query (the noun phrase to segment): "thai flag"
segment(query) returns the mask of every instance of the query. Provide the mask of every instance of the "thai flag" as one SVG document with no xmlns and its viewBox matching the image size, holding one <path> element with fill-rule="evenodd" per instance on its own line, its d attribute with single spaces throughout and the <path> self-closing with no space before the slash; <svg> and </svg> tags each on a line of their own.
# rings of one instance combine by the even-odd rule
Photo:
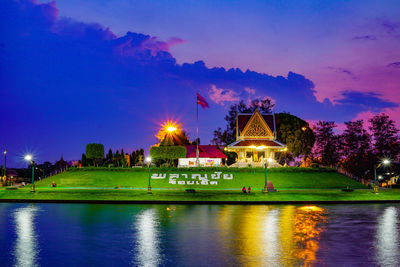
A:
<svg viewBox="0 0 400 267">
<path fill-rule="evenodd" d="M 207 101 L 198 93 L 197 94 L 197 104 L 199 104 L 204 108 L 209 108 L 209 105 Z"/>
</svg>

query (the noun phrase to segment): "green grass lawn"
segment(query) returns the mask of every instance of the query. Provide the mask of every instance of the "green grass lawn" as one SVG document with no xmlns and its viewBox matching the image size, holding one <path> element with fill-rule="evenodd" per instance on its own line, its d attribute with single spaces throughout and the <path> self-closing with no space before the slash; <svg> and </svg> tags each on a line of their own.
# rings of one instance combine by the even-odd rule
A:
<svg viewBox="0 0 400 267">
<path fill-rule="evenodd" d="M 213 179 L 218 181 L 219 185 L 189 185 L 171 184 L 167 181 L 170 174 L 188 174 L 188 178 L 181 178 L 177 180 L 191 181 L 191 173 L 207 174 L 210 181 L 213 171 L 171 170 L 153 170 L 152 173 L 166 173 L 166 179 L 152 179 L 153 194 L 147 194 L 148 176 L 148 169 L 130 170 L 86 170 L 70 171 L 36 182 L 36 193 L 31 193 L 28 187 L 12 190 L 6 190 L 0 187 L 0 199 L 7 200 L 17 199 L 48 200 L 100 200 L 111 201 L 115 200 L 126 201 L 154 200 L 159 201 L 280 201 L 339 201 L 362 200 L 400 200 L 400 190 L 381 190 L 378 194 L 374 194 L 363 185 L 335 172 L 327 170 L 316 171 L 306 170 L 302 171 L 292 170 L 269 170 L 267 180 L 272 181 L 278 192 L 265 194 L 260 191 L 264 185 L 264 170 L 235 170 L 225 169 L 221 171 L 226 174 L 233 174 L 233 179 Z M 244 186 L 253 188 L 252 194 L 244 194 L 239 190 Z M 347 187 L 354 188 L 355 192 L 344 192 L 340 190 Z M 196 193 L 188 193 L 184 191 L 188 188 L 196 188 Z M 51 188 L 51 184 L 54 180 L 57 184 L 57 188 Z"/>
<path fill-rule="evenodd" d="M 228 169 L 221 174 L 233 174 L 233 179 L 229 180 L 221 178 L 219 179 L 211 179 L 212 172 L 194 172 L 174 170 L 175 171 L 165 171 L 155 170 L 151 173 L 166 173 L 166 179 L 151 179 L 151 186 L 154 188 L 174 188 L 183 189 L 187 188 L 220 190 L 221 189 L 237 189 L 250 186 L 254 189 L 261 189 L 264 185 L 264 172 L 253 172 L 251 169 L 246 172 L 231 171 Z M 52 182 L 55 181 L 58 187 L 86 187 L 109 188 L 114 188 L 118 186 L 122 188 L 146 188 L 148 185 L 148 173 L 146 169 L 136 171 L 109 171 L 105 170 L 91 171 L 70 171 L 36 182 L 36 187 L 50 187 Z M 361 189 L 366 187 L 359 183 L 335 172 L 279 172 L 269 171 L 267 177 L 268 180 L 273 182 L 274 187 L 279 190 L 292 189 L 339 189 L 347 187 Z M 170 174 L 188 174 L 189 179 L 181 178 L 176 181 L 195 181 L 190 178 L 193 173 L 207 174 L 210 181 L 218 181 L 218 185 L 203 185 L 199 184 L 191 185 L 170 184 L 168 178 Z"/>
</svg>

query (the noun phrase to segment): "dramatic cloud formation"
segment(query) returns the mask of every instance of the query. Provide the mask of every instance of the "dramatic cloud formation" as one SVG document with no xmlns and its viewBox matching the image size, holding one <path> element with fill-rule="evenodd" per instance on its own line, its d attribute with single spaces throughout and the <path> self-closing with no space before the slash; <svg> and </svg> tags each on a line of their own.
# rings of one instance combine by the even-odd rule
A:
<svg viewBox="0 0 400 267">
<path fill-rule="evenodd" d="M 283 111 L 290 112 L 305 119 L 314 120 L 323 119 L 341 121 L 350 120 L 362 112 L 378 112 L 398 106 L 375 93 L 345 90 L 336 101 L 325 99 L 321 102 L 316 99 L 314 83 L 302 75 L 290 72 L 285 76 L 274 76 L 249 70 L 243 71 L 238 68 L 226 69 L 222 67 L 209 68 L 203 61 L 178 64 L 170 51 L 171 46 L 185 42 L 176 36 L 165 42 L 156 37 L 139 33 L 129 32 L 119 37 L 109 29 L 94 23 L 86 23 L 59 16 L 55 1 L 48 4 L 38 4 L 34 1 L 22 0 L 2 3 L 1 25 L 10 25 L 0 29 L 0 98 L 4 100 L 0 108 L 0 139 L 15 156 L 13 164 L 19 164 L 16 154 L 35 149 L 39 152 L 38 160 L 55 160 L 62 155 L 69 160 L 79 158 L 87 142 L 102 142 L 107 147 L 130 149 L 141 147 L 146 149 L 155 142 L 154 137 L 159 122 L 170 116 L 178 118 L 192 137 L 195 129 L 195 92 L 209 97 L 215 104 L 199 113 L 201 141 L 206 144 L 211 139 L 213 130 L 224 124 L 223 119 L 228 105 L 241 99 L 247 100 L 249 96 L 273 98 L 278 112 Z M 348 69 L 332 67 L 331 71 L 338 71 L 350 76 L 355 76 Z"/>
</svg>

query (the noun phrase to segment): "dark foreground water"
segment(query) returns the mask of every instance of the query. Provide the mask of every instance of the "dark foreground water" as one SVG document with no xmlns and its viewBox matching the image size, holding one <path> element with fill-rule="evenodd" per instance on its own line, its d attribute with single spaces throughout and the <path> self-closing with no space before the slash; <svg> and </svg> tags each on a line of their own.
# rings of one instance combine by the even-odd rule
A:
<svg viewBox="0 0 400 267">
<path fill-rule="evenodd" d="M 346 205 L 310 206 L 280 205 L 276 206 L 254 205 L 193 205 L 105 205 L 83 204 L 10 204 L 0 203 L 0 266 L 196 266 L 296 266 L 300 265 L 349 266 L 400 266 L 399 225 L 400 205 Z"/>
</svg>

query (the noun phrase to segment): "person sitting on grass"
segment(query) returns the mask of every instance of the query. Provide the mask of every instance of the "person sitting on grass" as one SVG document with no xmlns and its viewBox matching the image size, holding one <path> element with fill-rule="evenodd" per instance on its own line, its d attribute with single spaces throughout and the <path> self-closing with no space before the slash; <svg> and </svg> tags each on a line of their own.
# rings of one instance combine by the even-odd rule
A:
<svg viewBox="0 0 400 267">
<path fill-rule="evenodd" d="M 51 186 L 54 187 L 56 187 L 57 186 L 55 182 L 53 181 Z"/>
<path fill-rule="evenodd" d="M 251 187 L 249 186 L 247 191 L 249 195 L 251 192 Z"/>
<path fill-rule="evenodd" d="M 245 195 L 247 192 L 246 193 L 246 188 L 245 185 L 242 189 L 242 191 Z"/>
</svg>

